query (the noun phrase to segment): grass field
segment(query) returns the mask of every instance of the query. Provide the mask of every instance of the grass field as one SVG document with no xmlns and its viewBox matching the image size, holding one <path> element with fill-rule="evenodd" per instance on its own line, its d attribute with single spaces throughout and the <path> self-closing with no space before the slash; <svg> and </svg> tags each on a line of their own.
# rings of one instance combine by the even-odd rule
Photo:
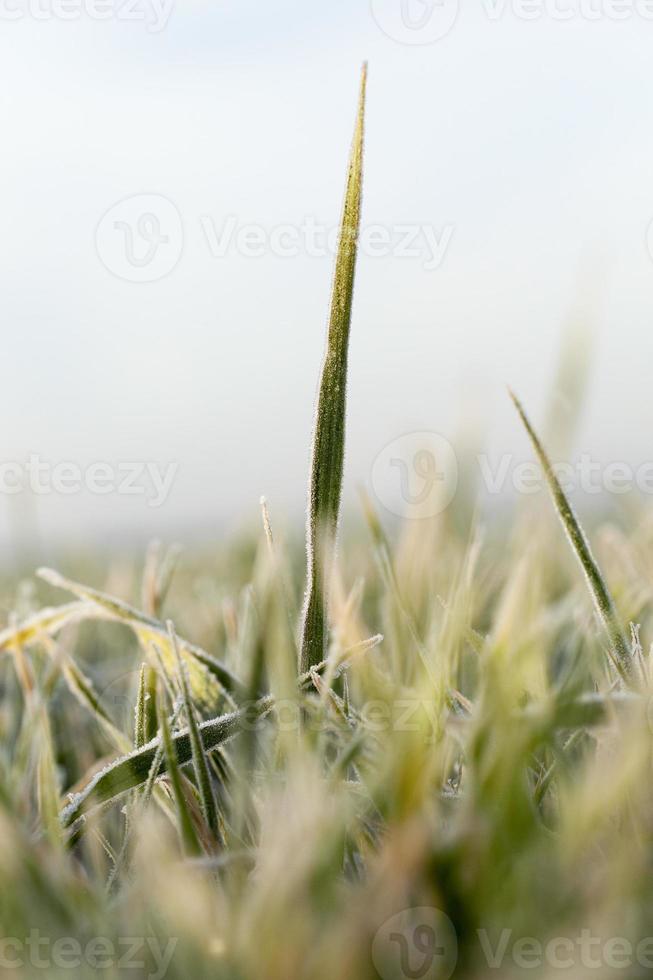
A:
<svg viewBox="0 0 653 980">
<path fill-rule="evenodd" d="M 65 576 L 50 569 L 1 587 L 6 620 L 0 639 L 0 971 L 1 975 L 348 980 L 503 976 L 646 976 L 653 967 L 653 788 L 651 776 L 652 519 L 641 503 L 594 514 L 586 536 L 548 462 L 545 443 L 561 433 L 543 428 L 543 443 L 516 398 L 515 425 L 525 425 L 550 492 L 523 500 L 513 514 L 481 521 L 468 494 L 462 493 L 436 518 L 389 522 L 368 496 L 336 549 L 345 440 L 345 392 L 363 165 L 364 83 L 347 182 L 341 242 L 315 421 L 306 548 L 296 529 L 279 528 L 263 503 L 261 527 L 238 539 L 181 556 L 156 546 L 143 558 L 65 558 Z"/>
</svg>

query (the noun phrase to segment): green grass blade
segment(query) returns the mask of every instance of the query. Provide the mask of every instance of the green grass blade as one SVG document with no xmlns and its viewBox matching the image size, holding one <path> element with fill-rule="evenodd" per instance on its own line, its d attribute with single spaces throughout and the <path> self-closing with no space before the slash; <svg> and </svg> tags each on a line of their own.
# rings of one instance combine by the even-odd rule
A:
<svg viewBox="0 0 653 980">
<path fill-rule="evenodd" d="M 135 748 L 140 748 L 156 736 L 157 726 L 157 706 L 156 671 L 149 665 L 143 662 L 140 673 L 136 710 L 134 742 Z"/>
<path fill-rule="evenodd" d="M 179 819 L 179 830 L 183 846 L 187 853 L 193 855 L 200 855 L 202 851 L 192 820 L 184 793 L 183 784 L 183 778 L 181 773 L 175 743 L 174 745 L 164 705 L 162 706 L 159 715 L 159 723 L 167 768 L 167 772 L 175 800 Z"/>
<path fill-rule="evenodd" d="M 93 778 L 80 793 L 73 796 L 68 806 L 64 808 L 61 817 L 64 826 L 69 826 L 80 817 L 87 808 L 108 802 L 145 783 L 161 742 L 157 738 L 135 751 L 116 760 Z M 261 699 L 248 709 L 230 713 L 200 724 L 199 729 L 204 750 L 210 752 L 237 734 L 244 724 L 251 724 L 253 716 L 261 717 L 273 707 L 273 698 L 267 697 Z M 179 767 L 192 762 L 192 748 L 188 729 L 172 735 Z M 167 771 L 166 759 L 162 759 L 156 774 L 157 778 Z"/>
<path fill-rule="evenodd" d="M 55 751 L 49 718 L 45 705 L 41 704 L 38 709 L 40 718 L 39 751 L 37 770 L 37 795 L 40 818 L 44 830 L 49 840 L 58 847 L 62 844 L 62 829 L 58 819 L 59 791 L 57 769 L 55 759 Z"/>
<path fill-rule="evenodd" d="M 344 456 L 348 348 L 361 209 L 366 79 L 367 72 L 365 65 L 362 73 L 358 114 L 351 153 L 333 288 L 326 351 L 323 364 L 317 405 L 312 453 L 307 530 L 307 588 L 303 616 L 299 669 L 301 674 L 325 659 L 327 643 L 328 581 L 333 559 L 340 503 Z"/>
<path fill-rule="evenodd" d="M 162 740 L 158 738 L 158 745 L 148 772 L 147 778 L 143 784 L 140 805 L 143 810 L 149 803 L 155 789 L 156 779 L 163 759 L 164 751 Z M 181 713 L 181 705 L 177 704 L 171 718 L 170 725 L 174 728 Z M 157 715 L 156 722 L 158 726 L 158 699 L 157 702 Z"/>
<path fill-rule="evenodd" d="M 180 685 L 188 726 L 194 770 L 198 788 L 202 813 L 209 829 L 216 839 L 220 832 L 216 801 L 210 776 L 207 757 L 200 734 L 195 708 L 191 699 L 188 680 L 184 663 L 181 656 L 173 624 L 169 621 L 167 625 L 173 648 L 176 656 Z"/>
<path fill-rule="evenodd" d="M 519 400 L 511 390 L 510 396 L 525 427 L 545 475 L 558 515 L 583 571 L 598 614 L 607 635 L 615 665 L 624 679 L 632 681 L 633 665 L 628 643 L 619 620 L 615 605 L 606 583 L 591 550 L 588 540 L 554 471 L 546 452 L 532 426 Z"/>
</svg>

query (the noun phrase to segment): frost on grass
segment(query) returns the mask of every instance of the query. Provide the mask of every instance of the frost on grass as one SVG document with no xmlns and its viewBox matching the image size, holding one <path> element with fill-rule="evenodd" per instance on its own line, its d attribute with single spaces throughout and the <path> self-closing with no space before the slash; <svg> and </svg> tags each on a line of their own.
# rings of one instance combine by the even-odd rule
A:
<svg viewBox="0 0 653 980">
<path fill-rule="evenodd" d="M 362 74 L 358 112 L 350 159 L 338 250 L 334 275 L 328 332 L 317 402 L 311 460 L 306 548 L 307 554 L 307 585 L 302 625 L 299 670 L 305 672 L 325 659 L 327 646 L 329 594 L 340 505 L 344 461 L 348 349 L 351 320 L 362 197 L 364 128 L 367 69 L 365 65 Z"/>
<path fill-rule="evenodd" d="M 98 590 L 66 578 L 57 572 L 47 568 L 40 568 L 37 574 L 51 585 L 73 593 L 83 600 L 87 618 L 101 618 L 120 622 L 131 628 L 136 635 L 146 655 L 150 655 L 152 644 L 156 644 L 161 653 L 167 673 L 172 676 L 176 671 L 175 655 L 165 625 L 123 601 Z M 231 707 L 236 707 L 236 698 L 244 693 L 243 685 L 228 667 L 199 647 L 180 637 L 178 641 L 181 653 L 187 666 L 193 697 L 208 710 L 215 710 L 224 695 Z M 84 613 L 80 611 L 79 618 L 84 618 Z"/>
<path fill-rule="evenodd" d="M 85 809 L 116 799 L 124 793 L 145 783 L 160 746 L 160 738 L 157 737 L 139 749 L 119 758 L 93 777 L 82 792 L 76 795 L 62 811 L 61 818 L 64 826 L 68 827 L 80 817 Z M 204 752 L 210 752 L 236 735 L 244 725 L 263 716 L 271 709 L 273 702 L 271 696 L 262 699 L 247 711 L 237 711 L 204 722 L 199 726 Z M 174 734 L 173 739 L 179 765 L 183 766 L 192 761 L 192 745 L 189 729 Z M 167 772 L 165 761 L 162 757 L 155 779 Z"/>
</svg>

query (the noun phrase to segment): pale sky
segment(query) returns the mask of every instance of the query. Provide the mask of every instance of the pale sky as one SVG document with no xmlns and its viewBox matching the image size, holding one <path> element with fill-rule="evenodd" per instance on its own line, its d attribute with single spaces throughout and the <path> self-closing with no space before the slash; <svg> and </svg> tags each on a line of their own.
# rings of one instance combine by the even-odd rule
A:
<svg viewBox="0 0 653 980">
<path fill-rule="evenodd" d="M 97 492 L 0 495 L 0 542 L 30 533 L 35 520 L 44 549 L 63 539 L 83 543 L 129 534 L 179 539 L 204 527 L 208 538 L 258 515 L 258 498 L 265 493 L 273 512 L 302 522 L 315 391 L 322 354 L 333 262 L 327 248 L 306 245 L 306 220 L 326 233 L 339 219 L 361 61 L 370 61 L 363 229 L 386 232 L 391 241 L 361 253 L 352 324 L 345 507 L 356 507 L 356 485 L 369 483 L 374 461 L 387 445 L 408 432 L 435 431 L 450 439 L 480 418 L 491 452 L 529 453 L 504 387 L 517 389 L 536 422 L 542 418 L 565 320 L 580 297 L 593 308 L 594 360 L 589 399 L 577 445 L 607 459 L 645 460 L 650 455 L 653 409 L 648 375 L 653 353 L 653 265 L 646 238 L 653 215 L 653 24 L 638 3 L 619 0 L 627 19 L 615 20 L 609 0 L 543 0 L 540 19 L 526 21 L 512 5 L 489 0 L 462 9 L 448 34 L 430 43 L 413 44 L 420 19 L 452 17 L 452 1 L 433 11 L 421 0 L 410 0 L 404 12 L 414 26 L 401 28 L 401 0 L 278 0 L 179 0 L 170 8 L 136 7 L 148 20 L 126 20 L 125 0 L 103 1 L 111 19 L 95 20 L 90 0 L 64 0 L 77 19 L 63 20 L 56 0 L 0 0 L 0 112 L 3 198 L 0 267 L 3 307 L 1 408 L 5 421 L 1 461 L 23 466 L 30 456 L 87 470 L 92 463 L 175 465 L 174 479 L 160 507 L 145 495 Z M 158 266 L 129 265 L 118 249 L 140 204 L 115 205 L 138 194 L 158 217 L 172 267 L 154 281 L 132 281 Z M 406 226 L 413 227 L 417 254 L 401 255 Z"/>
</svg>

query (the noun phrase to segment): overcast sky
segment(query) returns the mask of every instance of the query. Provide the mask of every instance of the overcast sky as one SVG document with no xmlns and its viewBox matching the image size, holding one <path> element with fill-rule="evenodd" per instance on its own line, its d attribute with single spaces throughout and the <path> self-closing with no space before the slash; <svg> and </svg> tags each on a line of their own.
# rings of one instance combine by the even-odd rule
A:
<svg viewBox="0 0 653 980">
<path fill-rule="evenodd" d="M 27 462 L 70 463 L 69 487 L 79 470 L 82 492 L 0 494 L 0 538 L 38 533 L 45 546 L 62 537 L 85 543 L 114 533 L 178 537 L 203 526 L 209 536 L 257 515 L 259 495 L 266 494 L 274 511 L 302 520 L 315 392 L 323 347 L 333 261 L 327 238 L 339 219 L 361 61 L 370 60 L 364 227 L 352 329 L 345 504 L 356 506 L 356 484 L 369 483 L 378 454 L 405 433 L 432 431 L 451 439 L 480 420 L 490 451 L 529 455 L 504 387 L 517 388 L 536 422 L 543 416 L 564 323 L 578 303 L 591 315 L 594 350 L 590 392 L 576 446 L 603 459 L 650 459 L 653 412 L 649 376 L 653 352 L 653 265 L 646 239 L 653 213 L 653 23 L 644 0 L 542 0 L 520 6 L 491 0 L 458 11 L 452 0 L 331 0 L 327 3 L 250 0 L 139 0 L 0 0 L 2 226 L 0 264 L 3 304 L 1 405 L 4 420 L 1 456 L 16 481 Z M 144 493 L 115 492 L 129 462 L 142 466 L 131 482 Z"/>
</svg>

